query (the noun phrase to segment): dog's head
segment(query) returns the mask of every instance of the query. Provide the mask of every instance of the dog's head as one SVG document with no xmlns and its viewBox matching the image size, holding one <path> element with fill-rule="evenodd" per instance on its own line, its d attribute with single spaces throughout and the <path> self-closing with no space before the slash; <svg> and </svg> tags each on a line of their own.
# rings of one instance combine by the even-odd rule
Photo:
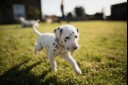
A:
<svg viewBox="0 0 128 85">
<path fill-rule="evenodd" d="M 62 26 L 54 30 L 54 32 L 57 38 L 59 43 L 63 46 L 69 51 L 72 52 L 76 50 L 79 46 L 78 44 L 79 34 L 78 29 L 71 25 L 65 25 L 63 26 Z"/>
<path fill-rule="evenodd" d="M 20 17 L 19 20 L 20 22 L 24 22 L 25 20 L 25 18 L 24 17 Z"/>
</svg>

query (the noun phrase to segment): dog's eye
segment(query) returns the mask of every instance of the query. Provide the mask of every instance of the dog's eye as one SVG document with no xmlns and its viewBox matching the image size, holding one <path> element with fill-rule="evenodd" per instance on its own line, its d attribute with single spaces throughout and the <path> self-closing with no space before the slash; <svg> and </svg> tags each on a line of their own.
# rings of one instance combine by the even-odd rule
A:
<svg viewBox="0 0 128 85">
<path fill-rule="evenodd" d="M 75 38 L 78 38 L 78 36 L 75 36 Z"/>
<path fill-rule="evenodd" d="M 69 37 L 65 37 L 65 39 L 71 39 Z"/>
</svg>

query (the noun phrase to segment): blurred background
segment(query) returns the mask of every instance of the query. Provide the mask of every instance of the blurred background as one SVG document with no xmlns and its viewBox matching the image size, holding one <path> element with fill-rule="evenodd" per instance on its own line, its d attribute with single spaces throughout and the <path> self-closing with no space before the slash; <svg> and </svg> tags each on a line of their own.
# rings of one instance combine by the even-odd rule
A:
<svg viewBox="0 0 128 85">
<path fill-rule="evenodd" d="M 20 17 L 24 17 L 24 18 L 29 20 L 32 19 L 39 19 L 48 23 L 57 22 L 61 22 L 59 21 L 66 20 L 67 22 L 74 21 L 92 20 L 127 20 L 127 0 L 26 0 L 0 0 L 0 24 L 6 24 L 17 23 L 17 21 Z"/>
<path fill-rule="evenodd" d="M 127 85 L 127 0 L 0 0 L 0 85 Z M 73 53 L 72 54 L 73 57 L 79 65 L 83 75 L 77 75 L 69 64 L 62 58 L 56 56 L 56 61 L 58 65 L 58 71 L 54 72 L 50 71 L 50 67 L 48 59 L 46 57 L 46 50 L 43 50 L 37 54 L 37 56 L 35 59 L 34 51 L 34 47 L 37 37 L 34 33 L 32 29 L 33 24 L 38 18 L 40 21 L 38 30 L 43 33 L 48 32 L 52 32 L 61 25 L 69 23 L 79 29 L 80 38 L 79 41 L 80 49 Z M 25 27 L 27 29 L 21 29 Z"/>
</svg>

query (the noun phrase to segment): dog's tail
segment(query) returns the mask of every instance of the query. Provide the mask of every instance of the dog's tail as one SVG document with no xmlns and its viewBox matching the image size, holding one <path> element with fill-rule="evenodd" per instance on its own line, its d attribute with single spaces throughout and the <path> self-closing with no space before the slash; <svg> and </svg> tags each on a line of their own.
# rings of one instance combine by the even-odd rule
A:
<svg viewBox="0 0 128 85">
<path fill-rule="evenodd" d="M 36 35 L 37 34 L 39 37 L 41 34 L 41 32 L 40 32 L 35 28 L 39 26 L 39 22 L 38 24 L 39 20 L 37 20 L 33 25 L 33 29 Z"/>
</svg>

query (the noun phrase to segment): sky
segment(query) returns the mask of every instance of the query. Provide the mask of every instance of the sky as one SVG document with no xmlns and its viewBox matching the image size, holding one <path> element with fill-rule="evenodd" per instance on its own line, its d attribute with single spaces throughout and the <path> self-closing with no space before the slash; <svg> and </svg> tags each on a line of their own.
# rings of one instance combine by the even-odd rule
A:
<svg viewBox="0 0 128 85">
<path fill-rule="evenodd" d="M 94 14 L 98 12 L 102 12 L 100 11 L 104 10 L 104 15 L 107 16 L 111 15 L 111 11 L 110 9 L 111 5 L 120 3 L 125 2 L 127 2 L 127 0 L 64 0 L 64 10 L 66 15 L 68 12 L 73 12 L 75 7 L 80 6 L 84 7 L 85 11 L 85 13 L 89 14 L 90 15 Z M 61 2 L 61 0 L 41 0 L 41 4 L 42 12 L 43 15 L 56 15 L 61 16 L 60 6 Z"/>
</svg>

